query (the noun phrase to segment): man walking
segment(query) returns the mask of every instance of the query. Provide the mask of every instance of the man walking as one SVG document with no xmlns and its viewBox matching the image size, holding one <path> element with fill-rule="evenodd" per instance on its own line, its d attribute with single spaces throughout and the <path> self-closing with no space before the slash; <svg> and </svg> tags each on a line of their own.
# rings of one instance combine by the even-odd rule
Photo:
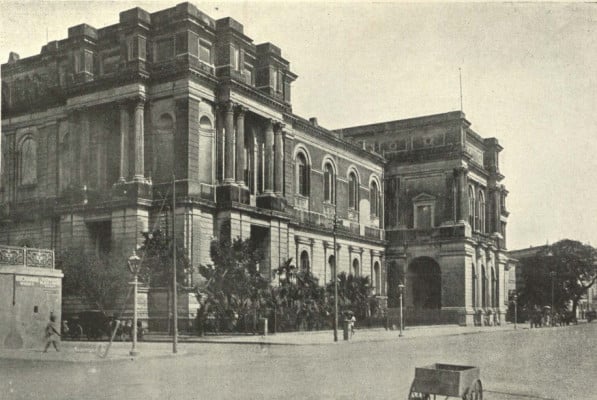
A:
<svg viewBox="0 0 597 400">
<path fill-rule="evenodd" d="M 46 337 L 46 344 L 44 349 L 44 353 L 46 353 L 50 345 L 52 344 L 58 353 L 60 351 L 58 345 L 60 334 L 56 326 L 56 320 L 55 316 L 51 313 L 50 320 L 46 327 L 45 333 Z"/>
</svg>

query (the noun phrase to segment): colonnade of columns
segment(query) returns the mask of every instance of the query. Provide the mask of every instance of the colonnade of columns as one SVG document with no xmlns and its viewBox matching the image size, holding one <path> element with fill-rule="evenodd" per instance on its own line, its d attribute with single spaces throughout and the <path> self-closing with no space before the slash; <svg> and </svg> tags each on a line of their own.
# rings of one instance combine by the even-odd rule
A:
<svg viewBox="0 0 597 400">
<path fill-rule="evenodd" d="M 119 175 L 119 182 L 125 182 L 132 177 L 132 181 L 141 182 L 145 181 L 144 156 L 144 123 L 145 101 L 145 97 L 136 97 L 138 98 L 124 100 L 119 103 L 120 125 L 120 152 Z M 134 123 L 132 135 L 129 135 L 130 121 L 131 117 Z M 134 150 L 132 160 L 129 160 L 130 148 L 131 144 Z M 129 138 L 131 138 L 132 143 L 129 143 Z"/>
<path fill-rule="evenodd" d="M 245 176 L 245 169 L 248 164 L 247 153 L 245 148 L 246 138 L 246 125 L 245 120 L 248 112 L 247 108 L 229 101 L 224 103 L 218 107 L 218 118 L 223 118 L 222 122 L 217 124 L 218 133 L 218 144 L 223 147 L 218 152 L 223 160 L 221 182 L 228 184 L 234 184 L 247 188 L 250 177 Z M 284 150 L 284 139 L 283 124 L 272 119 L 264 118 L 261 125 L 263 133 L 263 194 L 282 194 L 283 190 Z M 254 159 L 251 164 L 254 168 L 257 164 Z"/>
<path fill-rule="evenodd" d="M 497 271 L 495 271 L 490 268 L 479 266 L 476 270 L 472 280 L 473 290 L 473 301 L 472 306 L 478 308 L 478 307 L 489 308 L 497 308 L 499 305 L 499 292 L 497 275 Z"/>
</svg>

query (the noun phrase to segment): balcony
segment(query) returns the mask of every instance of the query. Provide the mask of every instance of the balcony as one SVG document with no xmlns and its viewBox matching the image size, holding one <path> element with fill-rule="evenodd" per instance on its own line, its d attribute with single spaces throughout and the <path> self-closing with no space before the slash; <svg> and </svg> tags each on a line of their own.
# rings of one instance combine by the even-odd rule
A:
<svg viewBox="0 0 597 400">
<path fill-rule="evenodd" d="M 323 205 L 323 210 L 324 216 L 328 218 L 333 219 L 336 211 L 335 205 L 330 203 L 324 202 Z"/>
<path fill-rule="evenodd" d="M 313 227 L 317 227 L 332 230 L 333 228 L 333 219 L 325 216 L 321 214 L 310 212 L 306 210 L 300 209 L 295 209 L 295 218 L 299 224 Z"/>
<path fill-rule="evenodd" d="M 17 247 L 0 245 L 0 266 L 6 265 L 9 266 L 20 266 L 34 268 L 41 268 L 54 269 L 54 254 L 53 250 L 22 247 Z"/>
<path fill-rule="evenodd" d="M 348 210 L 348 219 L 351 221 L 359 222 L 359 211 L 351 208 L 351 209 Z"/>
<path fill-rule="evenodd" d="M 303 210 L 309 210 L 309 198 L 304 196 L 299 195 L 295 195 L 295 202 L 294 207 Z"/>
<path fill-rule="evenodd" d="M 381 229 L 374 227 L 369 226 L 365 226 L 364 232 L 366 237 L 381 240 L 385 239 L 384 238 L 384 231 Z"/>
</svg>

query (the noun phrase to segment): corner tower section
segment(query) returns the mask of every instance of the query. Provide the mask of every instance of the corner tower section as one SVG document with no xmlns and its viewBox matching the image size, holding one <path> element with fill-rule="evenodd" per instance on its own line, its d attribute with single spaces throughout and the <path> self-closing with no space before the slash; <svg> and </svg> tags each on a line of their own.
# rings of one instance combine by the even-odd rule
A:
<svg viewBox="0 0 597 400">
<path fill-rule="evenodd" d="M 508 261 L 505 238 L 508 213 L 505 204 L 507 194 L 499 168 L 499 154 L 502 149 L 496 138 L 484 139 L 472 130 L 470 123 L 460 111 L 343 129 L 344 137 L 381 154 L 388 160 L 385 171 L 385 227 L 388 244 L 387 259 L 388 301 L 390 307 L 398 307 L 398 285 L 403 282 L 407 323 L 458 323 L 462 325 L 495 325 L 504 321 L 507 304 L 507 275 Z"/>
</svg>

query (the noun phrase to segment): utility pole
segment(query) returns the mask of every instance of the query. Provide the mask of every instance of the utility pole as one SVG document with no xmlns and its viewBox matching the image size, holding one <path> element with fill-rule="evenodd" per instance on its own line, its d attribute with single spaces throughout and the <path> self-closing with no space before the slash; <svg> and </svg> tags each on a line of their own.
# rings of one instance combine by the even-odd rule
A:
<svg viewBox="0 0 597 400">
<path fill-rule="evenodd" d="M 172 193 L 172 230 L 173 252 L 173 277 L 172 281 L 173 293 L 173 299 L 172 303 L 173 311 L 173 336 L 172 349 L 173 353 L 177 353 L 178 333 L 178 323 L 177 300 L 177 254 L 176 249 L 177 249 L 175 229 L 175 213 L 176 203 L 175 205 L 176 198 L 175 179 L 175 175 L 173 172 Z"/>
<path fill-rule="evenodd" d="M 337 246 L 336 242 L 337 238 L 337 198 L 336 193 L 337 185 L 336 176 L 334 176 L 334 191 L 333 195 L 334 203 L 334 209 L 333 232 L 333 246 L 334 260 L 332 277 L 334 281 L 334 322 L 333 326 L 334 332 L 334 342 L 338 342 L 338 295 L 337 272 Z"/>
</svg>

